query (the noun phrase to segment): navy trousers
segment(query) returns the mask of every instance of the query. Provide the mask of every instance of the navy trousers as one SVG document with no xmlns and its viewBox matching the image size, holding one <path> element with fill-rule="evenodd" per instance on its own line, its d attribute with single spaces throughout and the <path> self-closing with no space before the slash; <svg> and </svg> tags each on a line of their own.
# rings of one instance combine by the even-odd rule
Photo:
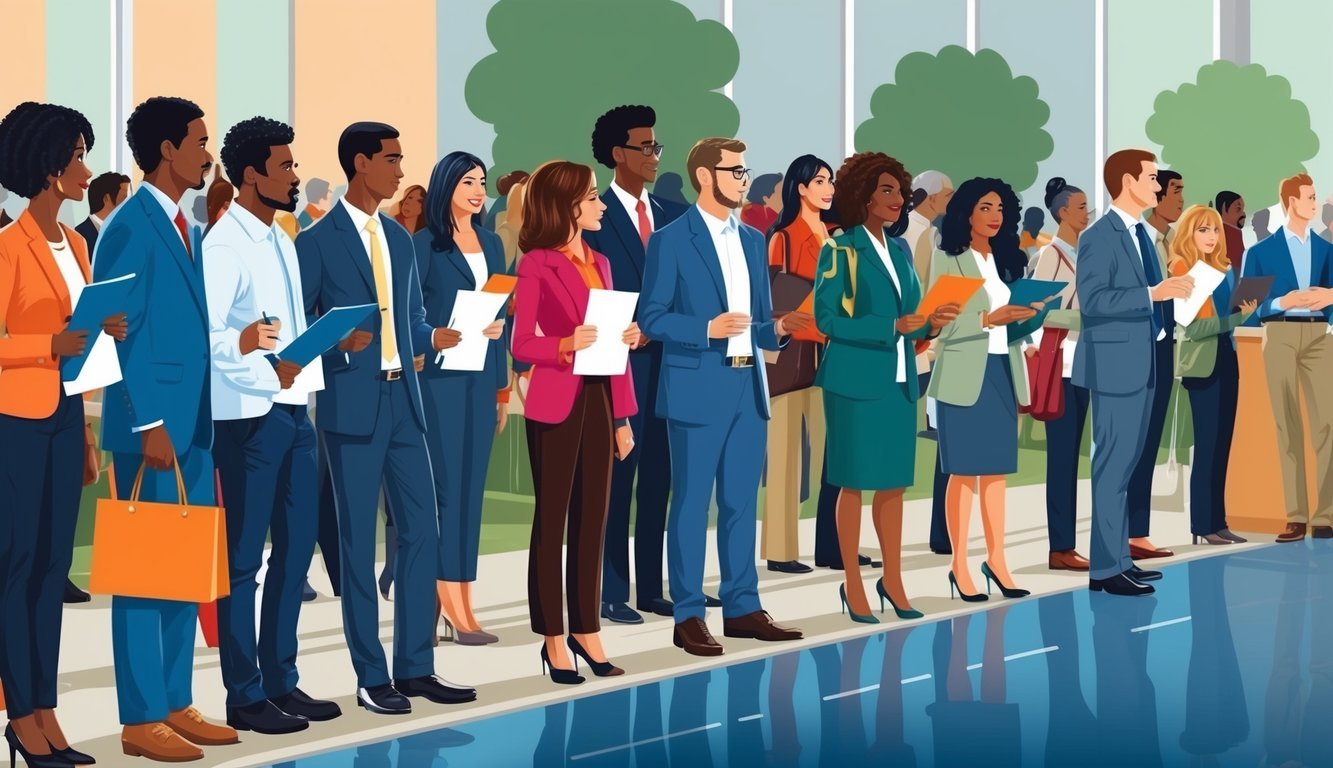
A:
<svg viewBox="0 0 1333 768">
<path fill-rule="evenodd" d="M 1174 341 L 1169 334 L 1166 339 L 1155 343 L 1154 348 L 1155 355 L 1154 382 L 1150 414 L 1144 439 L 1142 452 L 1131 476 L 1128 493 L 1129 538 L 1140 538 L 1150 536 L 1150 522 L 1152 480 L 1162 439 L 1173 387 L 1174 355 Z"/>
<path fill-rule="evenodd" d="M 476 578 L 486 475 L 495 436 L 497 409 L 494 375 L 480 373 L 422 377 L 421 382 L 423 403 L 428 424 L 427 441 L 433 470 L 438 523 L 438 579 L 452 582 L 474 582 Z M 392 533 L 396 526 L 387 526 L 386 531 Z"/>
<path fill-rule="evenodd" d="M 1047 444 L 1046 496 L 1049 548 L 1052 553 L 1076 549 L 1075 539 L 1077 508 L 1077 486 L 1080 449 L 1086 425 L 1091 396 L 1087 389 L 1075 385 L 1066 377 L 1063 381 L 1064 411 L 1060 418 L 1045 423 Z"/>
<path fill-rule="evenodd" d="M 1190 484 L 1191 533 L 1200 536 L 1212 534 L 1226 527 L 1225 487 L 1238 403 L 1239 372 L 1236 352 L 1230 334 L 1218 336 L 1217 360 L 1213 373 L 1205 378 L 1184 378 L 1181 383 L 1188 393 L 1195 434 L 1195 444 Z"/>
</svg>

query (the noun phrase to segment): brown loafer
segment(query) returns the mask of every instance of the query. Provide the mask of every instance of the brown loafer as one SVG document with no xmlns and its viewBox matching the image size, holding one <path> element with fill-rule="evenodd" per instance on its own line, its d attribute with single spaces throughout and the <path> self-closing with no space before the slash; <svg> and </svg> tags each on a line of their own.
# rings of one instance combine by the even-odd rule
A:
<svg viewBox="0 0 1333 768">
<path fill-rule="evenodd" d="M 1313 526 L 1311 529 L 1311 537 L 1317 539 L 1333 539 L 1333 527 L 1325 526 Z"/>
<path fill-rule="evenodd" d="M 784 627 L 775 623 L 766 611 L 758 611 L 747 615 L 730 619 L 724 619 L 724 635 L 733 638 L 755 639 L 763 641 L 787 641 L 800 639 L 804 636 L 799 629 Z"/>
<path fill-rule="evenodd" d="M 675 625 L 673 636 L 673 642 L 676 647 L 681 648 L 691 655 L 702 656 L 718 656 L 723 654 L 723 646 L 715 640 L 704 621 L 697 618 L 691 618 Z"/>
<path fill-rule="evenodd" d="M 1132 544 L 1129 545 L 1131 557 L 1134 560 L 1152 559 L 1170 557 L 1174 555 L 1173 551 L 1162 548 L 1153 548 L 1151 549 Z"/>
<path fill-rule="evenodd" d="M 1280 543 L 1289 543 L 1303 540 L 1306 537 L 1307 525 L 1303 523 L 1288 523 L 1285 529 L 1275 540 Z"/>
<path fill-rule="evenodd" d="M 138 725 L 126 725 L 123 729 L 121 739 L 123 754 L 133 757 L 143 757 L 160 762 L 184 762 L 202 759 L 203 751 L 184 739 L 171 728 L 163 723 L 150 723 Z"/>
<path fill-rule="evenodd" d="M 1048 569 L 1053 570 L 1063 570 L 1085 572 L 1090 570 L 1090 562 L 1074 550 L 1069 550 L 1051 552 L 1048 557 Z"/>
<path fill-rule="evenodd" d="M 191 706 L 171 713 L 164 723 L 178 734 L 194 744 L 208 746 L 230 745 L 240 743 L 237 731 L 228 726 L 209 723 L 195 707 Z"/>
</svg>

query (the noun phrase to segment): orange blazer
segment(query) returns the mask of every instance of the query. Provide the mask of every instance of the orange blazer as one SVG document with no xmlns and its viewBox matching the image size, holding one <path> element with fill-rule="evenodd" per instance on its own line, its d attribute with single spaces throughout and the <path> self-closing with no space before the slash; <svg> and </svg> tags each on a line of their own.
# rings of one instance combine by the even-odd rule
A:
<svg viewBox="0 0 1333 768">
<path fill-rule="evenodd" d="M 53 337 L 63 331 L 72 312 L 72 303 L 67 286 L 44 235 L 29 212 L 25 211 L 12 225 L 0 230 L 0 413 L 20 418 L 41 419 L 54 414 L 61 394 L 61 383 L 58 362 L 50 353 Z M 86 282 L 90 277 L 90 267 L 85 240 L 72 229 L 62 224 L 62 228 Z"/>
</svg>

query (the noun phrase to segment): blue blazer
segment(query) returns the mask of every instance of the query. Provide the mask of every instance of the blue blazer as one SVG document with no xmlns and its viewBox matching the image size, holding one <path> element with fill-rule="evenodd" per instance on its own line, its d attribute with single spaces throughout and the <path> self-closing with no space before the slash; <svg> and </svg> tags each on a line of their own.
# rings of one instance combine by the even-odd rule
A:
<svg viewBox="0 0 1333 768">
<path fill-rule="evenodd" d="M 1265 318 L 1276 316 L 1271 307 L 1272 300 L 1300 288 L 1286 239 L 1286 230 L 1285 226 L 1246 251 L 1243 261 L 1243 277 L 1273 275 L 1273 281 L 1268 296 L 1260 303 L 1256 312 L 1245 324 L 1251 326 L 1256 326 Z M 1311 245 L 1311 286 L 1333 287 L 1329 271 L 1333 268 L 1333 245 L 1313 232 L 1308 232 Z M 1322 311 L 1326 319 L 1333 319 L 1333 306 Z"/>
<path fill-rule="evenodd" d="M 646 250 L 639 236 L 637 220 L 631 218 L 614 191 L 609 188 L 602 194 L 602 200 L 607 207 L 603 220 L 603 230 L 585 232 L 584 238 L 592 248 L 607 257 L 611 267 L 613 283 L 618 291 L 641 292 L 643 288 L 646 256 Z M 656 231 L 662 229 L 686 212 L 687 206 L 657 197 L 650 193 L 648 198 Z M 643 352 L 654 349 L 657 345 L 649 345 L 634 352 Z M 641 304 L 636 307 L 636 321 L 642 308 Z"/>
<path fill-rule="evenodd" d="M 433 234 L 427 227 L 413 236 L 417 265 L 427 322 L 433 329 L 449 325 L 458 290 L 473 291 L 482 287 L 475 284 L 473 273 L 459 250 L 444 252 L 432 249 Z M 424 348 L 427 358 L 423 374 L 428 377 L 488 376 L 494 379 L 496 390 L 507 388 L 509 382 L 505 351 L 508 347 L 508 327 L 500 340 L 490 343 L 483 372 L 446 371 L 433 364 L 433 345 L 428 342 Z M 506 274 L 503 244 L 499 237 L 491 231 L 478 227 L 476 231 L 485 257 L 488 275 Z M 506 319 L 507 311 L 503 308 L 495 319 Z"/>
<path fill-rule="evenodd" d="M 1074 385 L 1105 394 L 1126 395 L 1146 391 L 1152 371 L 1154 356 L 1152 324 L 1152 304 L 1147 281 L 1133 235 L 1114 211 L 1109 211 L 1080 236 L 1076 288 L 1082 324 L 1072 375 Z"/>
<path fill-rule="evenodd" d="M 212 447 L 208 327 L 202 265 L 202 249 L 196 248 L 191 259 L 175 226 L 149 190 L 141 188 L 106 221 L 99 235 L 93 262 L 93 280 L 99 281 L 131 273 L 136 274 L 125 309 L 129 326 L 127 340 L 116 345 L 124 380 L 105 390 L 103 413 L 103 447 L 112 452 L 138 454 L 142 452 L 141 436 L 132 429 L 161 420 L 178 453 L 190 446 Z"/>
<path fill-rule="evenodd" d="M 728 311 L 720 261 L 701 211 L 691 206 L 683 215 L 651 236 L 646 256 L 644 285 L 639 304 L 639 320 L 643 333 L 664 346 L 657 411 L 658 417 L 696 425 L 713 424 L 732 416 L 727 406 L 709 395 L 733 373 L 721 368 L 726 355 L 727 339 L 708 339 L 708 327 L 713 318 Z M 740 223 L 739 233 L 748 269 L 751 294 L 752 335 L 755 364 L 751 369 L 756 406 L 765 419 L 769 418 L 769 392 L 760 349 L 777 350 L 782 347 L 775 332 L 764 236 L 752 227 Z"/>
<path fill-rule="evenodd" d="M 320 315 L 334 307 L 378 302 L 369 258 L 350 216 L 340 204 L 335 207 L 296 239 L 308 323 L 313 324 Z M 374 334 L 372 342 L 359 353 L 345 353 L 335 346 L 323 355 L 325 388 L 317 394 L 317 427 L 339 434 L 365 436 L 372 434 L 378 415 L 379 385 L 381 369 L 380 312 L 374 313 L 358 327 Z M 409 391 L 414 414 L 423 432 L 427 428 L 417 375 L 413 367 L 414 350 L 430 350 L 433 327 L 426 322 L 413 241 L 408 232 L 390 217 L 377 213 L 377 219 L 389 245 L 395 330 L 404 381 Z"/>
</svg>

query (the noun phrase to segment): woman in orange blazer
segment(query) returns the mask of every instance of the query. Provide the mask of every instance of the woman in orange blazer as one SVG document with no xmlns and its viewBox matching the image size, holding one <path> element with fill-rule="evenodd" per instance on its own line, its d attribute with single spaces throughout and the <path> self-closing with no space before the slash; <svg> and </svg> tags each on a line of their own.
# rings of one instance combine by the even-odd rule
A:
<svg viewBox="0 0 1333 768">
<path fill-rule="evenodd" d="M 92 174 L 83 160 L 93 144 L 92 128 L 82 114 L 66 107 L 29 102 L 19 105 L 0 122 L 0 185 L 31 201 L 15 223 L 0 231 L 0 499 L 0 626 L 4 626 L 0 670 L 10 723 L 4 734 L 12 757 L 20 753 L 31 768 L 58 767 L 94 763 L 92 758 L 70 747 L 55 717 L 63 590 L 69 568 L 82 486 L 96 479 L 96 463 L 91 430 L 85 426 L 82 396 L 63 392 L 59 367 L 62 358 L 82 354 L 88 346 L 87 332 L 66 329 L 73 307 L 90 276 L 90 263 L 83 238 L 56 220 L 64 200 L 82 201 Z M 102 329 L 119 341 L 127 329 L 124 314 L 105 319 Z"/>
</svg>

